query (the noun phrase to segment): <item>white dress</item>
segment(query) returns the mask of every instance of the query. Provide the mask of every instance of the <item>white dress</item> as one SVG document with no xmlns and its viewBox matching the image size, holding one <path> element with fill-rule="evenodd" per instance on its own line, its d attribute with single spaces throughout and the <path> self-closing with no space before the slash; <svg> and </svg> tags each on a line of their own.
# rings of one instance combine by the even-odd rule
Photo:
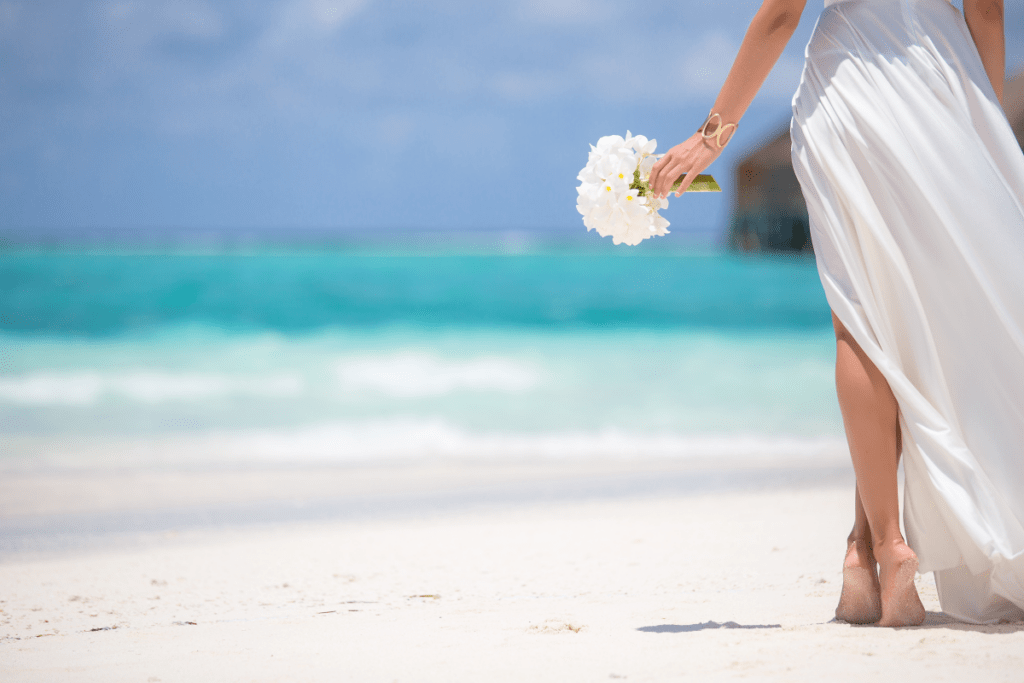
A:
<svg viewBox="0 0 1024 683">
<path fill-rule="evenodd" d="M 985 72 L 962 15 L 946 0 L 828 0 L 808 45 L 801 84 L 793 100 L 792 158 L 807 204 L 818 269 L 831 308 L 886 377 L 898 401 L 901 415 L 905 485 L 904 521 L 909 545 L 919 554 L 921 572 L 934 571 L 943 612 L 976 624 L 1024 619 L 1024 158 Z"/>
</svg>

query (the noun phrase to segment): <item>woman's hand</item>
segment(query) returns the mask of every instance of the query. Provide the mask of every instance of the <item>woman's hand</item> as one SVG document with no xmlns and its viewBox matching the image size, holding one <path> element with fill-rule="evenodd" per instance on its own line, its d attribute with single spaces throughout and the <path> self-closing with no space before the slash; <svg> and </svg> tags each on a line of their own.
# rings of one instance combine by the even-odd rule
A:
<svg viewBox="0 0 1024 683">
<path fill-rule="evenodd" d="M 699 131 L 687 140 L 671 149 L 654 165 L 649 178 L 649 184 L 655 196 L 662 198 L 666 196 L 677 179 L 685 173 L 686 177 L 676 192 L 676 198 L 686 191 L 697 175 L 703 171 L 722 153 L 714 139 L 705 139 Z"/>
</svg>

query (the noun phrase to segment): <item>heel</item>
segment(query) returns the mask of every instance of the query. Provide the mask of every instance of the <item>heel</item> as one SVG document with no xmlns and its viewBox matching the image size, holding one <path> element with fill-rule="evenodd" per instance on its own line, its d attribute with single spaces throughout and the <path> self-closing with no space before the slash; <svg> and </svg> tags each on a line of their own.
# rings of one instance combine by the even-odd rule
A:
<svg viewBox="0 0 1024 683">
<path fill-rule="evenodd" d="M 835 612 L 836 619 L 853 624 L 871 624 L 879 621 L 882 615 L 881 598 L 879 588 L 874 573 L 863 567 L 843 567 L 843 585 L 839 603 Z"/>
<path fill-rule="evenodd" d="M 926 613 L 916 588 L 915 578 L 919 564 L 915 556 L 902 561 L 896 569 L 892 583 L 892 590 L 883 602 L 882 617 L 878 625 L 889 627 L 918 626 L 923 623 Z"/>
</svg>

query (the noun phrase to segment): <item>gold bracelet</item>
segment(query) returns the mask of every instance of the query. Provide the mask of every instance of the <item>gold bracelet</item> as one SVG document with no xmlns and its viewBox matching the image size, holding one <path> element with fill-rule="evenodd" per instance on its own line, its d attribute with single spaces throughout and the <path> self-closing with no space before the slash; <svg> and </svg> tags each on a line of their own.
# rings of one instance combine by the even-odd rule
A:
<svg viewBox="0 0 1024 683">
<path fill-rule="evenodd" d="M 697 129 L 705 140 L 713 138 L 717 141 L 720 149 L 724 148 L 731 140 L 735 132 L 738 127 L 736 123 L 723 124 L 722 116 L 716 112 L 711 112 L 708 116 L 704 123 Z M 713 133 L 707 133 L 708 124 L 717 117 L 718 121 L 718 125 Z M 721 138 L 723 133 L 731 128 L 732 133 L 723 145 Z"/>
</svg>

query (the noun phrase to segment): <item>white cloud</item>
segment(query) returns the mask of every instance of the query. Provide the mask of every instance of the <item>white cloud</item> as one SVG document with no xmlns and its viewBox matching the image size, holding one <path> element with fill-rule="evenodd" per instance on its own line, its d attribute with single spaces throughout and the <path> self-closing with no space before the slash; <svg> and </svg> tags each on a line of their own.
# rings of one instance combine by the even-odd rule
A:
<svg viewBox="0 0 1024 683">
<path fill-rule="evenodd" d="M 221 37 L 224 29 L 221 17 L 210 5 L 204 2 L 183 2 L 179 1 L 165 4 L 161 9 L 160 16 L 162 27 L 168 33 L 177 33 L 193 39 L 215 39 Z"/>
<path fill-rule="evenodd" d="M 220 38 L 224 32 L 224 23 L 220 14 L 208 3 L 201 0 L 178 0 L 161 3 L 108 2 L 101 5 L 99 13 L 104 24 L 118 36 L 119 42 L 125 40 L 126 35 L 131 36 L 131 43 L 146 44 L 157 38 L 168 36 L 182 36 L 193 39 L 208 40 Z"/>
<path fill-rule="evenodd" d="M 529 102 L 548 99 L 559 94 L 565 86 L 561 81 L 558 73 L 551 71 L 536 71 L 532 72 L 510 72 L 494 74 L 489 80 L 495 92 L 505 99 L 518 102 Z"/>
<path fill-rule="evenodd" d="M 739 42 L 723 32 L 711 31 L 702 36 L 687 52 L 677 68 L 679 86 L 685 88 L 689 95 L 713 95 L 717 94 L 725 80 L 738 51 Z"/>
<path fill-rule="evenodd" d="M 24 45 L 17 54 L 37 72 L 59 72 L 92 93 L 88 106 L 78 110 L 82 121 L 118 119 L 182 138 L 213 132 L 253 131 L 280 124 L 310 126 L 347 138 L 354 122 L 393 141 L 392 149 L 401 149 L 424 136 L 426 110 L 476 111 L 487 124 L 480 130 L 498 136 L 508 129 L 502 105 L 580 102 L 597 108 L 610 104 L 679 107 L 698 102 L 705 108 L 724 80 L 742 38 L 742 25 L 731 20 L 713 28 L 683 19 L 693 7 L 654 3 L 638 10 L 603 0 L 515 0 L 507 12 L 474 11 L 467 0 L 408 2 L 401 15 L 372 0 L 269 0 L 258 7 L 244 0 L 205 0 L 101 0 L 83 13 L 95 31 L 83 31 L 81 21 L 69 16 L 67 27 L 55 26 L 41 7 L 0 0 L 0 27 L 6 26 Z M 787 52 L 766 85 L 763 100 L 790 98 L 802 65 L 797 46 Z M 54 34 L 49 41 L 25 38 L 36 35 L 20 25 Z M 61 52 L 48 46 L 72 45 L 76 36 L 84 45 Z M 200 43 L 216 44 L 216 50 L 204 50 Z M 497 99 L 499 110 L 485 114 Z M 43 0 L 52 11 L 55 0 Z"/>
<path fill-rule="evenodd" d="M 600 0 L 523 0 L 519 7 L 519 18 L 524 21 L 548 24 L 573 24 L 595 22 L 608 20 L 615 13 L 615 7 L 613 3 Z"/>
<path fill-rule="evenodd" d="M 311 0 L 308 4 L 311 15 L 318 22 L 331 30 L 338 28 L 361 10 L 367 4 L 365 0 Z"/>
<path fill-rule="evenodd" d="M 368 0 L 290 0 L 282 6 L 275 21 L 271 23 L 263 42 L 269 46 L 301 51 L 311 39 L 319 40 L 331 36 L 361 12 L 369 4 Z"/>
<path fill-rule="evenodd" d="M 109 2 L 102 7 L 102 11 L 109 20 L 119 21 L 131 15 L 135 9 L 135 4 L 128 2 Z"/>
<path fill-rule="evenodd" d="M 608 40 L 606 36 L 595 36 L 593 45 L 577 42 L 575 51 L 567 51 L 567 58 L 527 70 L 499 72 L 484 79 L 494 91 L 507 100 L 523 102 L 551 100 L 566 96 L 582 96 L 608 102 L 627 102 L 634 101 L 665 102 L 707 101 L 718 93 L 738 52 L 742 36 L 738 31 L 733 34 L 717 29 L 694 35 L 683 26 L 674 32 L 665 34 L 656 39 L 645 39 L 639 30 L 635 36 L 627 30 L 615 40 Z M 788 99 L 796 89 L 803 63 L 802 57 L 783 55 L 762 89 L 770 98 Z M 660 58 L 668 65 L 664 68 L 653 67 Z"/>
</svg>

